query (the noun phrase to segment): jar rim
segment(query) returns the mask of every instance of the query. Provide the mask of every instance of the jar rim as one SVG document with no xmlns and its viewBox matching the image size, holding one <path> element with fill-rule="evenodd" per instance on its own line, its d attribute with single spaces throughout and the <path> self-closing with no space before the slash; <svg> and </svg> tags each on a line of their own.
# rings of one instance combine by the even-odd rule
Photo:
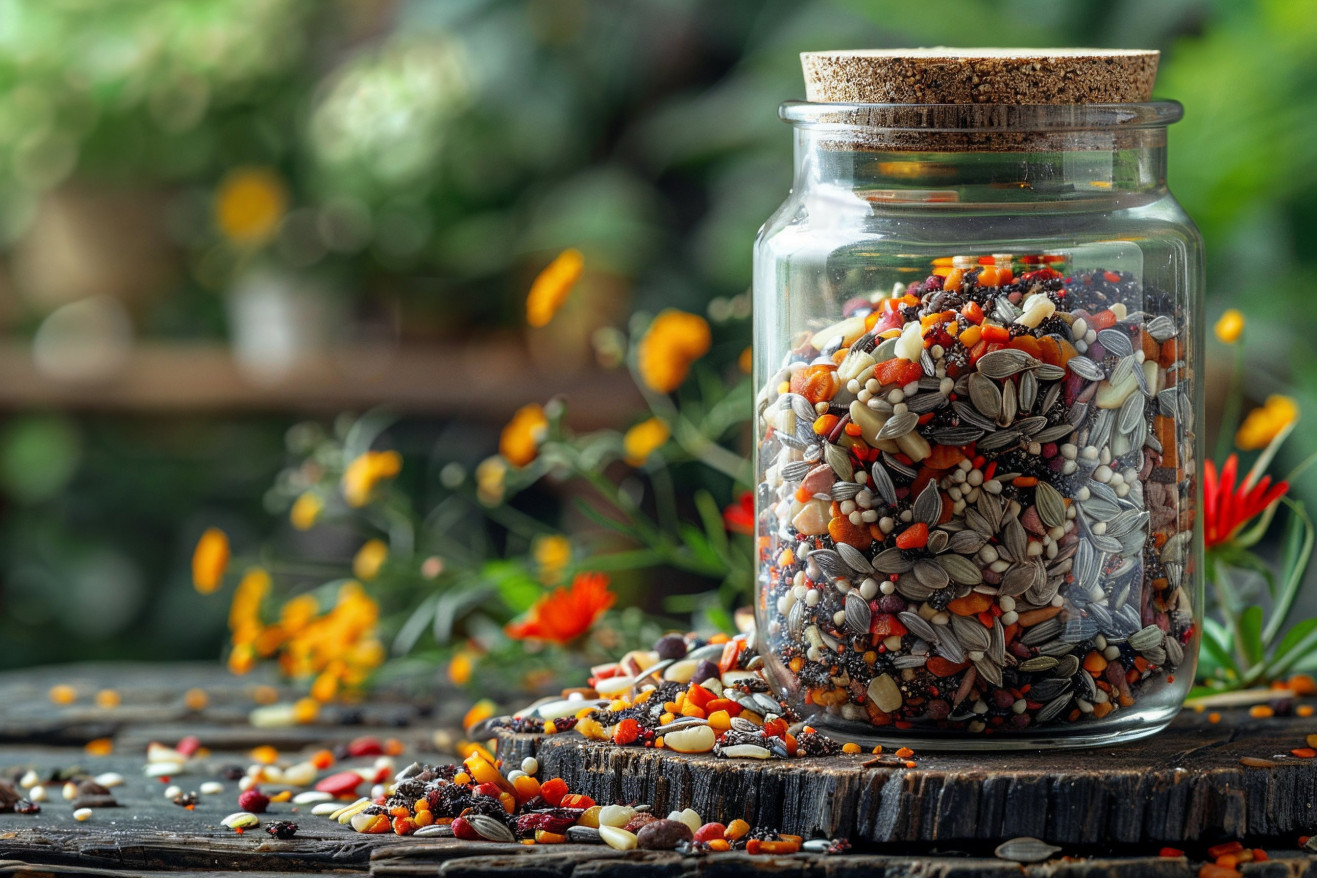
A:
<svg viewBox="0 0 1317 878">
<path fill-rule="evenodd" d="M 883 131 L 960 134 L 972 133 L 1051 132 L 1162 128 L 1183 118 L 1183 107 L 1178 101 L 1166 100 L 1132 103 L 1051 104 L 991 104 L 829 103 L 789 100 L 780 105 L 779 118 L 797 128 L 816 129 Z"/>
</svg>

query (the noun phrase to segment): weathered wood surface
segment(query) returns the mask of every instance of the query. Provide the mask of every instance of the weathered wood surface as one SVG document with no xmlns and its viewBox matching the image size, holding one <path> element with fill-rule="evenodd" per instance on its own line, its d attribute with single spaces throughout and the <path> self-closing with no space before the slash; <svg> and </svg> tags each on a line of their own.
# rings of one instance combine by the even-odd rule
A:
<svg viewBox="0 0 1317 878">
<path fill-rule="evenodd" d="M 687 807 L 722 820 L 737 817 L 805 836 L 838 836 L 880 844 L 981 844 L 1018 836 L 1035 836 L 1076 851 L 1100 852 L 1119 845 L 1172 846 L 1237 838 L 1292 844 L 1299 835 L 1317 835 L 1317 761 L 1290 756 L 1317 727 L 1312 720 L 1281 718 L 1253 720 L 1241 712 L 1214 726 L 1202 716 L 1186 712 L 1163 734 L 1124 746 L 1084 751 L 1019 751 L 919 754 L 917 768 L 861 767 L 870 755 L 779 761 L 730 760 L 584 742 L 580 736 L 505 735 L 499 746 L 512 756 L 537 755 L 543 771 L 563 777 L 572 789 L 603 801 L 648 801 L 661 811 Z M 1272 759 L 1272 767 L 1245 767 L 1241 757 Z"/>
<path fill-rule="evenodd" d="M 213 754 L 197 773 L 171 779 L 191 791 L 226 764 L 246 765 L 250 746 L 271 742 L 289 756 L 366 734 L 398 738 L 408 747 L 400 761 L 443 759 L 433 748 L 434 733 L 463 714 L 468 699 L 443 691 L 429 698 L 382 693 L 365 703 L 326 711 L 328 723 L 281 729 L 253 729 L 247 723 L 256 683 L 212 667 L 113 666 L 44 668 L 0 675 L 0 775 L 80 767 L 92 774 L 115 770 L 128 780 L 113 791 L 122 807 L 97 810 L 91 820 L 79 824 L 54 783 L 40 816 L 0 815 L 0 875 L 111 878 L 168 871 L 175 876 L 252 874 L 272 878 L 311 874 L 494 876 L 527 875 L 548 878 L 771 875 L 830 878 L 877 874 L 899 878 L 1138 876 L 1188 878 L 1197 874 L 1198 861 L 1157 858 L 1156 832 L 1135 833 L 1135 826 L 1200 825 L 1199 842 L 1175 845 L 1198 855 L 1206 845 L 1242 833 L 1259 842 L 1281 818 L 1311 827 L 1315 784 L 1308 764 L 1285 756 L 1274 769 L 1244 769 L 1238 756 L 1275 756 L 1299 745 L 1310 724 L 1300 720 L 1250 721 L 1233 716 L 1217 727 L 1189 715 L 1163 736 L 1128 747 L 1076 753 L 930 754 L 911 772 L 857 768 L 863 757 L 764 765 L 626 751 L 614 756 L 571 735 L 544 741 L 530 735 L 508 739 L 509 752 L 538 752 L 545 768 L 604 800 L 653 801 L 657 811 L 690 801 L 708 818 L 746 816 L 768 826 L 785 803 L 816 795 L 811 821 L 870 831 L 877 845 L 841 856 L 749 857 L 741 853 L 689 858 L 674 853 L 618 852 L 599 846 L 530 847 L 358 834 L 282 803 L 271 806 L 270 819 L 294 819 L 301 828 L 294 840 L 277 841 L 260 829 L 239 835 L 218 825 L 236 806 L 236 783 L 187 812 L 163 798 L 164 785 L 143 775 L 146 743 L 197 734 Z M 997 840 L 1026 832 L 1048 838 L 1075 858 L 1026 867 L 990 858 Z M 1276 862 L 1248 867 L 1249 876 L 1317 876 L 1317 867 L 1299 853 L 1279 854 L 1279 841 L 1292 852 L 1299 830 L 1274 835 Z M 73 684 L 80 694 L 73 705 L 51 705 L 46 693 L 55 683 Z M 88 756 L 81 745 L 103 735 L 115 740 L 113 755 Z M 104 687 L 118 690 L 123 704 L 113 709 L 96 708 L 93 695 Z M 199 711 L 188 710 L 182 693 L 195 686 L 206 690 L 209 703 Z M 867 811 L 846 803 L 863 794 L 875 803 Z M 1162 798 L 1139 802 L 1136 794 L 1149 790 Z M 1120 826 L 1124 835 L 1098 832 L 1100 826 Z"/>
</svg>

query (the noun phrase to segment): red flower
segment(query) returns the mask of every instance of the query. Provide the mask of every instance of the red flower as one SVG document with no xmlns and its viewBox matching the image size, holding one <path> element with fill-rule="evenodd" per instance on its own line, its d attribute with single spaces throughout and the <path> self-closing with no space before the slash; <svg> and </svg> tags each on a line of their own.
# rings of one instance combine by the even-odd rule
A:
<svg viewBox="0 0 1317 878">
<path fill-rule="evenodd" d="M 505 634 L 516 640 L 535 639 L 567 644 L 589 630 L 603 613 L 613 605 L 616 597 L 608 591 L 609 578 L 603 573 L 579 573 L 569 588 L 559 587 L 534 604 L 523 621 L 510 623 L 505 628 Z"/>
<path fill-rule="evenodd" d="M 1271 476 L 1265 476 L 1255 484 L 1249 484 L 1247 480 L 1236 488 L 1238 462 L 1236 454 L 1231 454 L 1223 466 L 1219 476 L 1212 460 L 1204 460 L 1205 545 L 1208 549 L 1230 541 L 1246 523 L 1276 502 L 1285 494 L 1289 486 L 1285 480 L 1271 486 Z"/>
<path fill-rule="evenodd" d="M 725 526 L 728 531 L 750 535 L 754 532 L 755 524 L 754 498 L 752 492 L 746 491 L 740 497 L 737 502 L 725 508 L 723 514 Z"/>
</svg>

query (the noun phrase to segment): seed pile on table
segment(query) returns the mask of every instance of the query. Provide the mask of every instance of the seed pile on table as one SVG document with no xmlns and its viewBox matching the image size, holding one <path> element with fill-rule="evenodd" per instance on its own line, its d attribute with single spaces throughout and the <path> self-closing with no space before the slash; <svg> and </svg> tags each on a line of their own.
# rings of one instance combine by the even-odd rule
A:
<svg viewBox="0 0 1317 878">
<path fill-rule="evenodd" d="M 836 324 L 799 340 L 757 401 L 759 439 L 760 650 L 794 702 L 856 727 L 1029 734 L 1035 727 L 1103 718 L 1156 698 L 1178 669 L 1194 633 L 1190 591 L 1193 522 L 1192 391 L 1184 354 L 1188 331 L 1172 301 L 1127 273 L 1097 270 L 1063 275 L 1059 258 L 992 256 L 937 260 L 934 274 L 881 300 L 852 299 Z"/>
<path fill-rule="evenodd" d="M 424 766 L 415 763 L 400 772 L 382 796 L 363 797 L 350 804 L 328 803 L 317 805 L 313 811 L 362 833 L 449 837 L 472 841 L 548 844 L 574 843 L 603 844 L 618 850 L 644 849 L 713 852 L 740 850 L 753 854 L 786 854 L 802 850 L 836 854 L 849 848 L 844 841 L 825 839 L 809 840 L 734 820 L 729 823 L 706 822 L 692 809 L 671 812 L 666 818 L 653 813 L 644 805 L 598 804 L 588 796 L 572 793 L 560 777 L 539 781 L 537 760 L 530 756 L 505 775 L 498 765 L 477 751 L 459 765 Z"/>
</svg>

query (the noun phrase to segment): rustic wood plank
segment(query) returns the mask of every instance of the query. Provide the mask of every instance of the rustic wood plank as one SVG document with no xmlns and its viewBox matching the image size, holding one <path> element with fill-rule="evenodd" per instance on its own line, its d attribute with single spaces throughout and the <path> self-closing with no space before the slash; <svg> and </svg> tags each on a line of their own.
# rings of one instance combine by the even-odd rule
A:
<svg viewBox="0 0 1317 878">
<path fill-rule="evenodd" d="M 1293 843 L 1298 836 L 1317 834 L 1317 761 L 1291 757 L 1288 750 L 1302 745 L 1313 724 L 1295 717 L 1252 720 L 1240 712 L 1217 726 L 1189 712 L 1161 735 L 1125 746 L 1085 751 L 1017 751 L 921 754 L 917 769 L 862 768 L 868 754 L 788 761 L 728 760 L 588 742 L 574 734 L 547 737 L 503 734 L 499 747 L 514 759 L 536 755 L 545 773 L 564 777 L 571 789 L 604 801 L 650 802 L 658 812 L 691 806 L 708 819 L 728 820 L 736 817 L 804 836 L 841 836 L 877 844 L 981 843 L 1029 834 L 1063 846 L 1086 848 L 1124 844 L 1169 845 L 1234 838 Z M 1240 764 L 1242 756 L 1274 759 L 1272 768 L 1250 768 Z"/>
</svg>

